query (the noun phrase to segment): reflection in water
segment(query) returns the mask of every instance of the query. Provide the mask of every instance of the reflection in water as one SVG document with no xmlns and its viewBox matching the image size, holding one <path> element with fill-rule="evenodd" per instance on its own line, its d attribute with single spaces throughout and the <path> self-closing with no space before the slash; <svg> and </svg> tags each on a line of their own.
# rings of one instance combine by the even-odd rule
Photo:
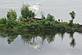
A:
<svg viewBox="0 0 82 55">
<path fill-rule="evenodd" d="M 70 43 L 71 46 L 74 47 L 76 43 L 75 44 L 75 40 L 73 36 L 74 34 L 74 32 L 70 32 L 72 33 L 69 33 L 71 38 L 72 38 L 72 39 Z"/>
<path fill-rule="evenodd" d="M 66 32 L 62 32 L 60 33 L 61 35 L 62 41 L 64 37 L 64 33 Z"/>
<path fill-rule="evenodd" d="M 71 38 L 73 38 L 74 32 L 71 32 L 69 33 Z"/>
<path fill-rule="evenodd" d="M 14 32 L 8 31 L 10 32 L 1 32 L 0 34 L 3 38 L 7 38 L 8 45 L 9 44 L 11 44 L 18 36 L 20 33 L 20 36 L 26 45 L 27 44 L 31 45 L 31 47 L 36 48 L 40 48 L 40 45 L 43 45 L 44 41 L 47 41 L 49 43 L 54 42 L 55 38 L 55 35 L 58 34 L 59 34 L 63 41 L 64 35 L 66 33 L 62 32 L 64 33 L 58 33 L 50 31 L 37 32 L 33 31 L 35 32 Z M 73 34 L 75 33 L 68 33 L 70 34 L 69 39 L 71 36 L 72 41 L 71 39 L 70 45 L 73 47 L 74 47 L 76 43 L 75 44 L 75 39 L 73 38 Z"/>
<path fill-rule="evenodd" d="M 75 40 L 74 37 L 71 41 L 70 45 L 73 47 L 74 47 L 76 43 L 75 44 Z"/>
</svg>

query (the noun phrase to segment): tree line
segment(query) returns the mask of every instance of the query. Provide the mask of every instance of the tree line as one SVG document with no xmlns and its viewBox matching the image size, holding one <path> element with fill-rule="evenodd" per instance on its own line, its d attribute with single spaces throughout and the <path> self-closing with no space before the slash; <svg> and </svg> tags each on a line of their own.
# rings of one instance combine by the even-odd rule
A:
<svg viewBox="0 0 82 55">
<path fill-rule="evenodd" d="M 35 18 L 35 14 L 31 9 L 30 11 L 29 6 L 25 5 L 23 5 L 23 7 L 21 9 L 21 15 L 18 19 L 17 16 L 17 14 L 15 10 L 12 9 L 8 11 L 6 17 L 5 18 L 1 18 L 0 21 L 0 30 L 7 30 L 8 31 L 12 30 L 15 31 L 13 30 L 18 31 L 45 31 L 60 32 L 77 32 L 79 27 L 79 24 L 73 23 L 74 19 L 75 19 L 75 15 L 76 15 L 75 11 L 72 11 L 69 13 L 71 17 L 71 20 L 68 22 L 61 22 L 60 19 L 56 20 L 54 16 L 50 14 L 46 15 L 48 16 L 46 18 L 42 13 L 42 15 L 41 19 Z"/>
</svg>

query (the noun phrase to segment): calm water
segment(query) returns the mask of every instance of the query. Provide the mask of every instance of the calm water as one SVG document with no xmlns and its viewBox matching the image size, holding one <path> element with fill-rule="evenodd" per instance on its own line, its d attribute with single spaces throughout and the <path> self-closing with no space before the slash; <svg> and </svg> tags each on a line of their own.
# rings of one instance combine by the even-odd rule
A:
<svg viewBox="0 0 82 55">
<path fill-rule="evenodd" d="M 49 32 L 48 34 L 48 32 L 38 33 L 33 32 L 31 33 L 26 32 L 28 33 L 21 33 L 21 35 L 16 34 L 18 33 L 12 33 L 14 32 L 10 33 L 12 32 L 8 33 L 1 33 L 0 36 L 0 54 L 3 55 L 61 55 L 59 54 L 64 55 L 82 55 L 82 42 L 81 44 L 82 40 L 82 34 L 81 33 L 67 34 L 69 33 L 59 34 L 61 33 L 58 34 Z"/>
<path fill-rule="evenodd" d="M 1 34 L 0 37 L 0 55 L 82 55 L 82 34 L 78 33 L 74 33 L 73 37 L 70 37 L 70 35 L 66 33 L 62 36 L 60 35 L 62 34 L 52 34 L 54 33 L 48 34 L 48 35 L 44 33 L 42 34 L 33 34 L 25 33 L 27 34 L 23 33 L 22 35 L 18 34 L 14 33 L 16 34 L 10 33 L 12 34 L 8 33 L 10 34 Z M 33 4 L 40 3 L 41 5 L 42 10 L 44 14 L 50 13 L 54 15 L 55 16 L 57 17 L 55 18 L 59 18 L 67 21 L 68 19 L 69 21 L 70 17 L 68 13 L 73 10 L 76 11 L 76 19 L 74 21 L 78 23 L 82 24 L 82 1 L 80 0 L 60 0 L 62 1 L 58 0 L 0 0 L 0 17 L 2 17 L 6 16 L 6 12 L 10 9 L 12 8 L 16 10 L 18 15 L 20 15 L 20 9 L 23 3 L 24 4 L 28 4 L 26 3 Z"/>
</svg>

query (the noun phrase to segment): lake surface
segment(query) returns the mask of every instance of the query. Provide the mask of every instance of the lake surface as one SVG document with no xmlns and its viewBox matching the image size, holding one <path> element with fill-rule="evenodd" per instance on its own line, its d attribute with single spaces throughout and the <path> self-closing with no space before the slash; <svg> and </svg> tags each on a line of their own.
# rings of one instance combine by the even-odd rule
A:
<svg viewBox="0 0 82 55">
<path fill-rule="evenodd" d="M 25 33 L 27 34 L 23 33 L 22 35 L 20 34 L 15 34 L 17 33 L 13 34 L 11 31 L 11 33 L 5 34 L 0 34 L 0 55 L 82 55 L 82 34 L 80 33 L 74 33 L 73 37 L 72 34 L 70 37 L 70 34 L 66 33 L 64 35 L 58 34 L 54 34 L 52 33 L 48 34 L 42 33 L 44 34 L 35 34 Z M 12 8 L 13 10 L 14 8 L 19 16 L 20 16 L 20 8 L 21 8 L 23 4 L 33 4 L 31 5 L 39 3 L 41 6 L 43 13 L 45 14 L 49 13 L 54 15 L 57 20 L 57 18 L 62 19 L 64 19 L 62 20 L 67 21 L 71 19 L 70 15 L 69 17 L 69 12 L 73 10 L 76 12 L 76 17 L 74 21 L 74 22 L 82 24 L 82 0 L 60 0 L 62 1 L 58 0 L 0 0 L 0 17 L 2 17 L 6 16 L 7 11 Z"/>
<path fill-rule="evenodd" d="M 3 55 L 61 55 L 59 54 L 64 55 L 82 55 L 82 42 L 81 44 L 82 40 L 82 34 L 81 33 L 77 33 L 77 32 L 71 34 L 70 32 L 70 34 L 66 33 L 61 34 L 61 33 L 56 34 L 58 33 L 49 33 L 51 32 L 47 33 L 49 32 L 37 33 L 39 34 L 32 32 L 33 33 L 26 32 L 28 33 L 21 33 L 21 36 L 19 33 L 19 35 L 16 33 L 11 32 L 9 33 L 0 33 L 0 54 Z"/>
</svg>

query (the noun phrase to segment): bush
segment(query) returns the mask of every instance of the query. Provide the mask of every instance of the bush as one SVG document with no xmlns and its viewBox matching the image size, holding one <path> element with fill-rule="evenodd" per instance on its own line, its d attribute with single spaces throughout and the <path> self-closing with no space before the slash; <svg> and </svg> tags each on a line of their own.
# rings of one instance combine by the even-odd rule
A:
<svg viewBox="0 0 82 55">
<path fill-rule="evenodd" d="M 1 18 L 0 20 L 0 24 L 6 24 L 6 20 L 7 22 L 6 18 Z"/>
</svg>

